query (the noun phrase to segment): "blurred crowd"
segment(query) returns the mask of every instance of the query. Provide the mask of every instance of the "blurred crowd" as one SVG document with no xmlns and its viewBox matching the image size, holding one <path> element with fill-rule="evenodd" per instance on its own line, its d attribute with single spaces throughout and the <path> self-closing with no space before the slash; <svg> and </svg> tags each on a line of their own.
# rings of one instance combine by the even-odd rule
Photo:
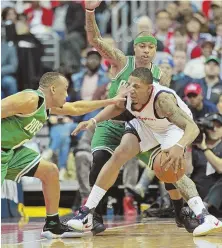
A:
<svg viewBox="0 0 222 248">
<path fill-rule="evenodd" d="M 188 104 L 201 131 L 201 136 L 190 149 L 192 169 L 188 172 L 196 184 L 199 192 L 207 206 L 218 214 L 222 212 L 222 57 L 222 1 L 171 1 L 167 2 L 164 9 L 156 9 L 155 20 L 151 20 L 148 16 L 140 16 L 130 25 L 135 25 L 137 33 L 148 29 L 158 40 L 155 63 L 171 77 L 170 87 Z M 38 81 L 44 72 L 56 70 L 66 75 L 70 82 L 68 101 L 106 99 L 111 79 L 109 74 L 110 66 L 108 62 L 102 58 L 98 52 L 87 44 L 85 28 L 85 20 L 84 1 L 5 1 L 2 5 L 1 66 L 1 97 L 3 98 L 15 93 L 20 90 L 38 87 Z M 70 152 L 74 157 L 82 204 L 87 198 L 90 191 L 88 177 L 92 159 L 90 146 L 93 130 L 87 131 L 74 138 L 69 135 L 80 121 L 87 120 L 99 112 L 95 111 L 80 117 L 62 116 L 50 116 L 48 127 L 49 145 L 41 148 L 42 156 L 46 159 L 56 160 L 60 170 L 60 181 L 70 179 L 67 168 Z M 150 196 L 149 186 L 155 181 L 155 175 L 146 169 L 136 158 L 132 165 L 124 166 L 121 180 L 116 183 L 123 184 L 125 188 L 123 195 L 131 199 L 123 206 L 124 212 L 129 214 L 137 212 L 134 202 L 152 203 L 154 198 Z M 119 1 L 104 1 L 96 11 L 97 24 L 104 39 L 113 47 L 119 46 L 111 36 L 112 26 L 112 19 L 111 10 Z M 44 41 L 50 33 L 56 34 L 59 45 L 58 57 L 59 65 L 57 69 L 42 60 L 48 49 Z M 158 201 L 159 207 L 170 208 L 170 202 L 163 185 L 159 182 Z M 133 42 L 128 42 L 127 55 L 133 55 Z M 212 154 L 205 153 L 205 149 L 210 149 Z M 114 202 L 110 197 L 110 205 Z"/>
</svg>

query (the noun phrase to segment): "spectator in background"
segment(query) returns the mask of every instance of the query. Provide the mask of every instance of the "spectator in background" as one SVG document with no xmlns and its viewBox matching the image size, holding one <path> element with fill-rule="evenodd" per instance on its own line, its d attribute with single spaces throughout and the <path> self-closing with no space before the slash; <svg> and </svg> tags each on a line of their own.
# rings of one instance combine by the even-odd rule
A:
<svg viewBox="0 0 222 248">
<path fill-rule="evenodd" d="M 222 92 L 221 95 L 219 97 L 217 105 L 218 110 L 221 115 L 222 115 Z"/>
<path fill-rule="evenodd" d="M 186 66 L 184 70 L 185 74 L 191 77 L 192 78 L 199 79 L 204 77 L 205 75 L 205 66 L 204 64 L 207 58 L 211 55 L 214 48 L 214 43 L 211 41 L 206 40 L 202 43 L 201 48 L 202 55 L 200 57 L 190 60 L 186 65 Z"/>
<path fill-rule="evenodd" d="M 164 44 L 164 47 L 168 47 L 168 46 L 170 43 L 170 39 L 171 39 L 173 34 L 173 30 L 170 28 L 172 23 L 170 16 L 171 15 L 167 12 L 168 11 L 164 9 L 156 12 L 156 30 L 155 37 L 159 40 Z"/>
<path fill-rule="evenodd" d="M 197 142 L 196 141 L 197 145 L 193 147 L 192 155 L 193 159 L 193 165 L 194 169 L 191 178 L 195 182 L 196 186 L 201 198 L 203 198 L 209 207 L 214 206 L 218 211 L 221 206 L 222 202 L 222 139 L 222 115 L 218 114 L 208 114 L 204 119 L 209 122 L 213 124 L 213 130 L 206 128 L 204 129 L 206 134 L 204 134 L 201 140 Z"/>
<path fill-rule="evenodd" d="M 174 80 L 174 76 L 173 73 L 175 65 L 173 59 L 169 58 L 171 57 L 167 57 L 162 59 L 159 61 L 159 66 L 161 70 L 162 71 L 168 75 L 171 79 L 170 83 L 168 87 L 176 91 L 176 92 L 182 99 L 183 95 L 183 90 L 185 86 L 191 79 L 192 78 L 187 77 L 181 78 L 177 78 L 179 79 Z"/>
<path fill-rule="evenodd" d="M 27 16 L 29 25 L 33 33 L 42 31 L 44 26 L 48 27 L 52 27 L 53 13 L 52 11 L 53 10 L 42 7 L 40 1 L 31 1 L 31 7 L 25 10 L 24 12 Z"/>
<path fill-rule="evenodd" d="M 66 1 L 60 1 L 59 7 L 58 5 L 54 10 L 54 16 L 53 20 L 52 29 L 59 35 L 61 39 L 64 39 L 65 37 L 66 28 L 65 21 L 67 13 L 68 7 L 68 2 Z"/>
<path fill-rule="evenodd" d="M 7 7 L 3 9 L 2 14 L 2 21 L 10 21 L 15 24 L 17 20 L 18 16 L 16 10 L 14 8 L 10 7 Z"/>
<path fill-rule="evenodd" d="M 209 100 L 215 104 L 217 104 L 218 98 L 218 92 L 221 92 L 222 90 L 222 81 L 219 76 L 220 74 L 220 60 L 215 56 L 211 56 L 207 58 L 205 62 L 205 72 L 206 76 L 203 78 L 195 81 L 200 84 L 203 89 L 204 97 Z"/>
<path fill-rule="evenodd" d="M 13 43 L 11 42 L 6 42 L 5 38 L 5 34 L 3 29 L 2 27 L 1 38 L 1 98 L 3 98 L 16 93 L 18 91 L 17 88 L 17 81 L 15 77 L 17 70 L 18 65 L 18 61 L 16 49 Z"/>
<path fill-rule="evenodd" d="M 193 115 L 194 120 L 196 120 L 204 116 L 209 113 L 214 113 L 218 112 L 216 105 L 207 100 L 204 100 L 203 96 L 203 92 L 201 87 L 199 84 L 195 83 L 191 83 L 186 86 L 185 91 L 184 93 L 187 99 L 187 102 Z"/>
<path fill-rule="evenodd" d="M 153 24 L 151 19 L 147 16 L 140 16 L 136 21 L 136 34 L 135 36 L 144 31 L 147 31 L 151 33 L 152 35 L 153 31 Z M 127 55 L 134 55 L 134 46 L 133 39 L 129 44 L 128 46 Z M 162 42 L 156 37 L 157 39 L 157 51 L 162 51 L 164 50 L 164 46 Z"/>
<path fill-rule="evenodd" d="M 75 73 L 80 70 L 81 53 L 82 49 L 84 49 L 86 45 L 85 22 L 85 13 L 83 8 L 81 4 L 76 1 L 77 2 L 74 2 L 68 1 L 68 6 L 65 21 L 66 30 L 65 39 L 61 41 L 60 56 L 61 54 L 61 65 L 64 65 L 71 73 Z"/>
<path fill-rule="evenodd" d="M 94 49 L 87 52 L 86 61 L 85 67 L 81 69 L 78 73 L 72 75 L 72 79 L 73 87 L 76 93 L 76 99 L 79 100 L 98 100 L 102 98 L 97 93 L 101 87 L 105 89 L 106 85 L 110 82 L 110 79 L 102 69 L 101 66 L 101 55 Z M 89 119 L 95 115 L 100 111 L 98 110 L 96 111 L 88 114 L 83 118 Z"/>
<path fill-rule="evenodd" d="M 172 23 L 171 27 L 175 28 L 178 24 L 177 20 L 179 16 L 178 9 L 178 4 L 175 0 L 175 2 L 169 2 L 167 5 L 166 9 L 170 16 L 170 18 L 172 22 Z"/>
</svg>

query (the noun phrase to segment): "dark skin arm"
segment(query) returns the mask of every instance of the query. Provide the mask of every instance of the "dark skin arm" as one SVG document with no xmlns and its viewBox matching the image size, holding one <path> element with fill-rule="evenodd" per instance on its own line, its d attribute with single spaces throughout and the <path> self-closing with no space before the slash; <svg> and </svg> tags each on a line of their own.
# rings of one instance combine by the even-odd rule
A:
<svg viewBox="0 0 222 248">
<path fill-rule="evenodd" d="M 158 115 L 162 118 L 167 118 L 170 122 L 174 124 L 181 129 L 184 130 L 184 134 L 180 140 L 179 139 L 178 144 L 182 146 L 182 147 L 175 145 L 171 148 L 165 151 L 169 153 L 169 155 L 165 161 L 163 161 L 162 166 L 166 165 L 167 163 L 166 170 L 173 164 L 175 165 L 175 173 L 177 173 L 178 169 L 182 163 L 181 162 L 184 157 L 184 148 L 188 145 L 189 145 L 195 140 L 199 133 L 199 130 L 197 126 L 190 116 L 189 116 L 181 109 L 177 106 L 177 102 L 175 98 L 172 94 L 165 93 L 161 93 L 158 97 L 156 102 L 155 104 L 155 108 Z"/>
</svg>

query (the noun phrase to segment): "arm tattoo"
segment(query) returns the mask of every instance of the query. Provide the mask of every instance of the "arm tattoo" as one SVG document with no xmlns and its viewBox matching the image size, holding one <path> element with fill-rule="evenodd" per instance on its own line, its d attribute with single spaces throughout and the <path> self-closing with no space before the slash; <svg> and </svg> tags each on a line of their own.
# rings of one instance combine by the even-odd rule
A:
<svg viewBox="0 0 222 248">
<path fill-rule="evenodd" d="M 166 87 L 170 87 L 171 79 L 170 75 L 162 71 L 161 70 L 161 75 L 159 83 L 161 83 L 159 84 Z"/>
<path fill-rule="evenodd" d="M 174 96 L 167 93 L 161 93 L 158 97 L 156 104 L 156 111 L 159 113 L 164 116 L 161 116 L 167 118 L 170 122 L 174 124 L 183 130 L 186 128 L 187 124 L 194 124 L 193 120 L 181 109 L 177 106 L 176 100 Z"/>
<path fill-rule="evenodd" d="M 185 175 L 183 177 L 176 182 L 175 181 L 174 186 L 178 189 L 185 200 L 186 201 L 187 201 L 192 198 L 199 195 L 197 191 L 196 187 L 193 181 Z"/>
<path fill-rule="evenodd" d="M 112 47 L 103 40 L 100 34 L 100 32 L 96 23 L 95 16 L 95 14 L 86 12 L 86 28 L 88 39 L 90 44 L 96 48 L 101 55 L 103 57 L 109 60 L 111 64 L 116 65 L 121 67 L 126 65 L 126 57 L 123 52 L 118 49 Z"/>
</svg>

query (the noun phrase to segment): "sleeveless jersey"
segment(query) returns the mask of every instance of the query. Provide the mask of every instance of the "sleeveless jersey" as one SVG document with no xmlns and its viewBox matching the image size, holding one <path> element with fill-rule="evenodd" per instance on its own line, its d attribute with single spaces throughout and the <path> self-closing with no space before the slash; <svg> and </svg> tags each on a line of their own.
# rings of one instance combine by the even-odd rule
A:
<svg viewBox="0 0 222 248">
<path fill-rule="evenodd" d="M 157 98 L 160 93 L 164 92 L 168 93 L 173 94 L 177 101 L 177 105 L 192 118 L 192 114 L 189 108 L 188 107 L 181 99 L 176 93 L 175 91 L 168 88 L 160 85 L 156 83 L 153 83 L 153 88 L 149 102 L 139 111 L 135 111 L 131 109 L 132 102 L 130 97 L 127 98 L 126 108 L 131 113 L 139 120 L 149 127 L 153 132 L 158 133 L 164 133 L 168 129 L 170 125 L 174 125 L 174 124 L 168 121 L 167 118 L 160 118 L 158 117 L 156 112 L 155 111 L 154 105 Z"/>
<path fill-rule="evenodd" d="M 133 56 L 127 56 L 127 62 L 124 68 L 117 74 L 115 78 L 112 79 L 111 84 L 109 91 L 109 98 L 112 98 L 116 96 L 120 87 L 126 84 L 131 73 L 132 73 L 135 68 L 135 57 Z M 154 80 L 152 80 L 158 84 L 161 76 L 161 72 L 160 68 L 152 63 L 151 67 L 151 71 L 153 75 Z"/>
<path fill-rule="evenodd" d="M 39 90 L 25 90 L 25 92 L 33 92 L 39 96 L 43 101 L 40 107 L 34 112 L 30 114 L 25 115 L 19 114 L 9 117 L 2 119 L 1 124 L 1 135 L 2 133 L 1 142 L 2 148 L 9 149 L 13 149 L 17 148 L 21 146 L 26 142 L 33 138 L 37 132 L 41 129 L 48 118 L 46 108 L 44 94 Z"/>
</svg>

